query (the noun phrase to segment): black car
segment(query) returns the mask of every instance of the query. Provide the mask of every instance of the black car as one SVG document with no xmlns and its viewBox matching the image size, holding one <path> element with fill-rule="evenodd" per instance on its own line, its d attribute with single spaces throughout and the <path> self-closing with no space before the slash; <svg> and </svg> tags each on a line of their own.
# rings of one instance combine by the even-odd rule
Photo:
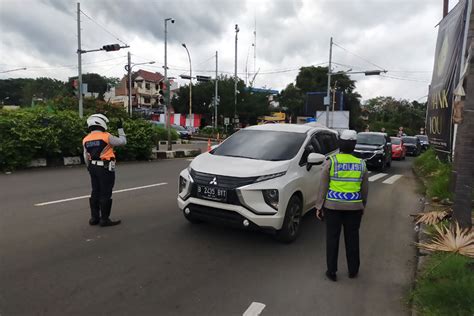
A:
<svg viewBox="0 0 474 316">
<path fill-rule="evenodd" d="M 365 160 L 368 167 L 374 167 L 379 169 L 383 171 L 391 166 L 392 156 L 392 151 L 390 138 L 385 133 L 373 132 L 363 132 L 357 134 L 357 142 L 354 153 L 354 156 L 361 158 Z"/>
<path fill-rule="evenodd" d="M 190 140 L 191 138 L 191 132 L 185 128 L 179 125 L 171 124 L 171 128 L 175 130 L 178 134 L 181 139 L 185 139 Z M 163 128 L 166 128 L 166 124 L 162 122 L 154 121 L 149 121 L 152 123 Z"/>
<path fill-rule="evenodd" d="M 421 143 L 419 139 L 417 137 L 413 136 L 405 136 L 401 138 L 406 148 L 406 151 L 407 155 L 416 156 L 420 155 L 421 149 Z"/>
<path fill-rule="evenodd" d="M 422 151 L 426 151 L 429 147 L 429 140 L 427 135 L 417 135 L 414 137 L 416 137 L 420 140 L 421 148 Z"/>
</svg>

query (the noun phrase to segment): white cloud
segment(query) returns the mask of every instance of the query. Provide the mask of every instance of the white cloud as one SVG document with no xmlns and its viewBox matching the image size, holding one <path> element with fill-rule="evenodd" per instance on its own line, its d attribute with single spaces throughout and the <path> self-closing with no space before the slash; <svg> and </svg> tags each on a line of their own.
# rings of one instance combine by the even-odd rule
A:
<svg viewBox="0 0 474 316">
<path fill-rule="evenodd" d="M 358 80 L 356 90 L 366 99 L 380 95 L 412 99 L 426 95 L 428 83 L 420 80 L 430 81 L 437 30 L 435 26 L 441 17 L 441 3 L 429 0 L 375 0 L 359 1 L 337 0 L 300 0 L 296 1 L 276 0 L 249 0 L 245 1 L 211 0 L 144 1 L 136 0 L 82 0 L 81 5 L 82 10 L 116 36 L 130 44 L 134 62 L 156 61 L 155 65 L 141 66 L 143 68 L 162 72 L 164 57 L 163 19 L 170 16 L 176 19 L 176 24 L 169 24 L 168 62 L 171 77 L 186 73 L 189 66 L 186 52 L 180 43 L 186 43 L 190 51 L 194 70 L 202 70 L 204 75 L 210 75 L 215 66 L 213 55 L 218 49 L 220 70 L 231 75 L 234 69 L 234 24 L 239 23 L 238 67 L 239 77 L 244 78 L 247 58 L 249 71 L 253 73 L 253 33 L 255 15 L 257 19 L 257 68 L 261 72 L 256 81 L 258 86 L 281 89 L 294 80 L 299 67 L 328 61 L 329 36 L 349 51 L 389 70 L 388 76 L 415 81 L 354 75 L 353 79 Z M 23 66 L 30 67 L 27 71 L 0 74 L 0 78 L 48 76 L 63 79 L 77 74 L 76 0 L 0 0 L 0 27 L 2 31 L 0 46 L 1 61 L 0 71 Z M 84 72 L 96 72 L 104 75 L 121 77 L 124 73 L 126 50 L 108 53 L 103 52 L 84 54 Z M 117 42 L 115 38 L 82 14 L 82 36 L 84 49 L 97 48 L 105 44 Z M 349 65 L 355 70 L 374 69 L 373 65 L 338 47 L 334 47 L 334 61 Z M 349 69 L 335 64 L 337 70 Z M 268 73 L 275 70 L 289 70 L 285 72 Z"/>
</svg>

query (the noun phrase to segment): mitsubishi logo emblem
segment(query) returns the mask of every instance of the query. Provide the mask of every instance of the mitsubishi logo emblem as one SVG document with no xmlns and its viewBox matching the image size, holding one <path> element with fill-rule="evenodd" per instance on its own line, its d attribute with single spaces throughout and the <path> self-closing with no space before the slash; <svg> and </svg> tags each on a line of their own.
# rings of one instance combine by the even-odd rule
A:
<svg viewBox="0 0 474 316">
<path fill-rule="evenodd" d="M 208 183 L 212 185 L 217 185 L 217 180 L 216 182 L 217 177 L 215 177 Z"/>
</svg>

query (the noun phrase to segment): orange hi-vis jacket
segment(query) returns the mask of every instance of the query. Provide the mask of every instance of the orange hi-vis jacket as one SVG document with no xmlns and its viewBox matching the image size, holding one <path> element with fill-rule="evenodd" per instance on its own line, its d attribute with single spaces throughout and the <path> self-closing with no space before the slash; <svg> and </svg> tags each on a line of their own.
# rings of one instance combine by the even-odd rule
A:
<svg viewBox="0 0 474 316">
<path fill-rule="evenodd" d="M 87 150 L 87 156 L 88 160 L 101 160 L 106 161 L 115 160 L 115 154 L 112 146 L 109 141 L 111 134 L 107 132 L 90 132 L 83 140 L 83 145 L 86 152 Z"/>
</svg>

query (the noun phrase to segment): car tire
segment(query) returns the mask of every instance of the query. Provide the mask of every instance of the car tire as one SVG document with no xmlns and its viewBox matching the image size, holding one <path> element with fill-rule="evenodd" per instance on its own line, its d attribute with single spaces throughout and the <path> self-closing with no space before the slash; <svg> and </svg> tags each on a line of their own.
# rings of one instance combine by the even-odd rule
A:
<svg viewBox="0 0 474 316">
<path fill-rule="evenodd" d="M 285 243 L 290 243 L 294 241 L 298 237 L 300 230 L 302 215 L 302 201 L 297 195 L 293 195 L 290 199 L 285 213 L 285 216 L 282 227 L 281 229 L 277 231 L 275 236 L 278 241 Z"/>
<path fill-rule="evenodd" d="M 183 210 L 183 214 L 186 219 L 191 223 L 194 224 L 198 224 L 203 222 L 203 221 L 194 217 L 190 214 L 186 214 Z"/>
</svg>

